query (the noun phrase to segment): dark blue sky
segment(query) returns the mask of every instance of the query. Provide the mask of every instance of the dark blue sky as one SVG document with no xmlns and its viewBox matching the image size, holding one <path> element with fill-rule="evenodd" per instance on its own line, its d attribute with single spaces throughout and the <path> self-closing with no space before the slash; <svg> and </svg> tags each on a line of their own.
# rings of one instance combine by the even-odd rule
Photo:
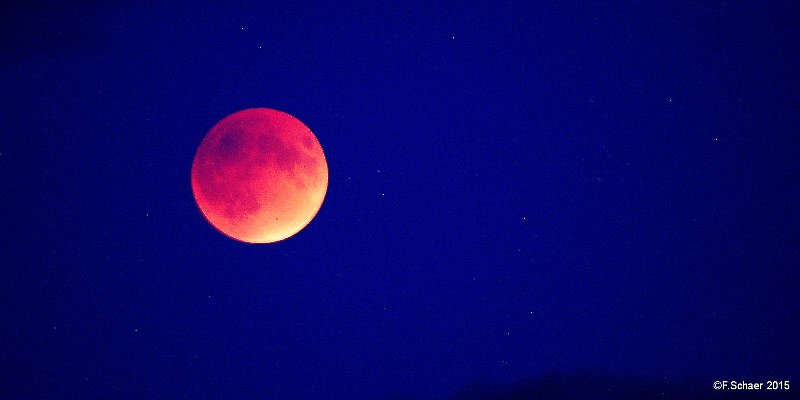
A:
<svg viewBox="0 0 800 400">
<path fill-rule="evenodd" d="M 673 387 L 691 381 L 708 397 L 713 380 L 799 380 L 800 283 L 800 80 L 800 8 L 790 2 L 512 3 L 374 5 L 362 7 L 336 2 L 311 5 L 195 2 L 183 5 L 80 5 L 57 3 L 4 5 L 0 25 L 0 109 L 3 119 L 0 153 L 3 276 L 0 285 L 0 396 L 11 398 L 210 398 L 319 399 L 446 398 L 466 387 L 518 382 L 552 374 L 592 373 Z M 328 196 L 314 221 L 296 236 L 273 245 L 246 245 L 223 236 L 206 222 L 193 201 L 189 177 L 193 153 L 210 126 L 233 111 L 254 107 L 278 108 L 299 118 L 315 132 L 326 152 L 330 173 Z"/>
</svg>

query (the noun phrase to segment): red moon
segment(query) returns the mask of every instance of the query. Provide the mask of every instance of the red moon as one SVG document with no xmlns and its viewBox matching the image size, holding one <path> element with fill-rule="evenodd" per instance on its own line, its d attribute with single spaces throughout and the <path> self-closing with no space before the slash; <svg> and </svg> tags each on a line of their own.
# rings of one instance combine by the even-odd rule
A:
<svg viewBox="0 0 800 400">
<path fill-rule="evenodd" d="M 246 243 L 272 243 L 291 237 L 308 225 L 318 212 L 326 195 L 328 183 L 328 167 L 321 145 L 311 130 L 298 119 L 284 112 L 267 108 L 255 108 L 236 112 L 226 117 L 213 126 L 199 145 L 192 164 L 191 181 L 194 197 L 201 211 L 210 224 L 227 236 Z"/>
</svg>

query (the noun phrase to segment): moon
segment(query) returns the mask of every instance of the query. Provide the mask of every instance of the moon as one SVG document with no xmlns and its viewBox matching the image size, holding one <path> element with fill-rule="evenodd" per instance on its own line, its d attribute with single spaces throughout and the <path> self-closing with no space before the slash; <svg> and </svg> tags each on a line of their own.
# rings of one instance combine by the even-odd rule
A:
<svg viewBox="0 0 800 400">
<path fill-rule="evenodd" d="M 328 183 L 328 167 L 323 150 L 316 136 L 306 125 L 290 114 L 269 108 L 254 108 L 236 112 L 224 118 L 211 128 L 200 144 L 193 160 L 191 175 L 192 190 L 199 209 L 211 225 L 227 236 L 246 243 L 272 243 L 291 237 L 308 225 L 318 212 L 326 195 Z"/>
</svg>

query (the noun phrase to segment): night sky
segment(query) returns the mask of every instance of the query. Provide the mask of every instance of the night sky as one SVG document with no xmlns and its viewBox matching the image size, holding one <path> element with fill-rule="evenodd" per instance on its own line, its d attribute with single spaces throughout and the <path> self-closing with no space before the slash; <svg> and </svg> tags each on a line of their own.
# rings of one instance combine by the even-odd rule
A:
<svg viewBox="0 0 800 400">
<path fill-rule="evenodd" d="M 800 6 L 795 2 L 476 2 L 472 4 L 321 2 L 317 4 L 202 1 L 176 5 L 113 2 L 100 6 L 63 2 L 5 4 L 0 13 L 0 216 L 0 397 L 11 399 L 393 399 L 563 398 L 681 396 L 745 398 L 743 393 L 714 392 L 715 380 L 791 380 L 793 395 L 800 390 L 800 50 Z M 271 245 L 249 245 L 223 236 L 204 219 L 192 196 L 189 173 L 197 146 L 214 123 L 237 110 L 255 107 L 275 108 L 296 116 L 314 131 L 324 149 L 331 177 L 326 198 L 316 218 L 296 236 Z"/>
</svg>

